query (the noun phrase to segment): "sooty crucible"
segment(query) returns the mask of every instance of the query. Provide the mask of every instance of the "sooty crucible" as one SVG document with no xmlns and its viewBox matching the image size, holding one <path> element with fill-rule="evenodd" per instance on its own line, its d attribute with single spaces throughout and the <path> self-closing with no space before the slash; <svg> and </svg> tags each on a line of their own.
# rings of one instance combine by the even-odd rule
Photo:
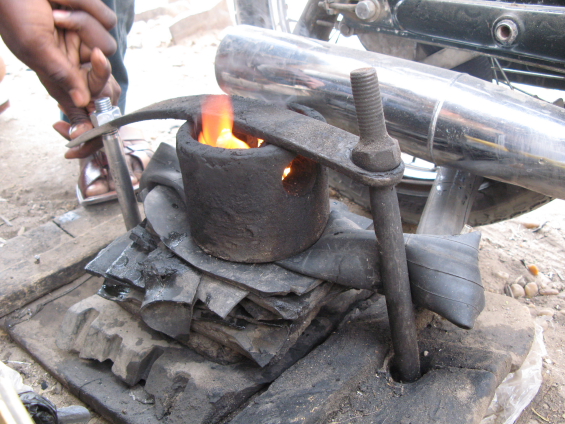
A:
<svg viewBox="0 0 565 424">
<path fill-rule="evenodd" d="M 270 262 L 290 257 L 304 251 L 318 240 L 326 225 L 329 214 L 329 195 L 326 169 L 317 162 L 270 144 L 267 139 L 263 144 L 254 137 L 243 134 L 234 127 L 234 134 L 252 147 L 248 149 L 226 149 L 198 143 L 199 126 L 186 122 L 177 133 L 177 152 L 180 162 L 193 240 L 206 252 L 216 257 L 235 262 L 256 263 Z"/>
</svg>

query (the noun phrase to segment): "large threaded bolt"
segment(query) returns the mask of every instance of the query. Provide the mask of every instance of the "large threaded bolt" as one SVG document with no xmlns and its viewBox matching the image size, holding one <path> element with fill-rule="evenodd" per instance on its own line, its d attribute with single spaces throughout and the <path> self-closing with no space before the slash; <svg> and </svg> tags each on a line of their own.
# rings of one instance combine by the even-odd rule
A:
<svg viewBox="0 0 565 424">
<path fill-rule="evenodd" d="M 377 75 L 375 68 L 363 68 L 352 71 L 350 75 L 352 91 L 356 110 L 360 137 L 359 142 L 352 151 L 352 161 L 358 166 L 368 171 L 379 172 L 389 171 L 397 167 L 401 162 L 401 152 L 397 141 L 388 135 L 386 127 Z"/>
</svg>

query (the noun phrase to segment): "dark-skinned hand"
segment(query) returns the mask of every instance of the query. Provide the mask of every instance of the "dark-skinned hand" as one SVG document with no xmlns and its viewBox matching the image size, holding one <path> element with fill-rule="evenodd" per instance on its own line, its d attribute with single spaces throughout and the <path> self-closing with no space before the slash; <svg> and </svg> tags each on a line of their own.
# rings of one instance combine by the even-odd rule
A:
<svg viewBox="0 0 565 424">
<path fill-rule="evenodd" d="M 86 107 L 91 100 L 91 92 L 81 69 L 77 64 L 91 62 L 91 54 L 96 47 L 105 55 L 110 57 L 116 50 L 116 42 L 108 31 L 115 26 L 117 21 L 115 13 L 99 0 L 0 0 L 0 34 L 8 47 L 19 59 L 35 71 L 51 96 L 66 110 L 70 110 L 72 106 Z M 66 31 L 75 33 L 81 42 L 73 46 L 73 56 L 69 56 L 69 43 L 76 43 L 74 36 L 70 39 L 65 36 Z M 54 9 L 52 5 L 66 9 Z M 75 55 L 79 58 L 77 63 Z"/>
</svg>

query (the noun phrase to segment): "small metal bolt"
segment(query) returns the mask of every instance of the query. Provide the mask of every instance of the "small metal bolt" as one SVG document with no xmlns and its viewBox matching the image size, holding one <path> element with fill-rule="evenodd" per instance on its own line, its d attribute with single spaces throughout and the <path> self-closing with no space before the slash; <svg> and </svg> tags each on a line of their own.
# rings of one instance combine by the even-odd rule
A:
<svg viewBox="0 0 565 424">
<path fill-rule="evenodd" d="M 101 126 L 109 122 L 122 116 L 120 110 L 118 106 L 113 106 L 109 97 L 103 97 L 105 98 L 96 99 L 94 102 L 96 110 L 90 114 L 91 121 L 95 127 Z"/>
<path fill-rule="evenodd" d="M 363 0 L 356 4 L 355 11 L 356 15 L 359 19 L 367 21 L 373 21 L 377 19 L 380 14 L 381 7 L 377 0 Z"/>
<path fill-rule="evenodd" d="M 374 68 L 361 68 L 351 72 L 351 85 L 356 111 L 360 135 L 358 144 L 354 148 L 352 152 L 352 161 L 358 166 L 366 170 L 376 172 L 390 171 L 398 166 L 401 162 L 401 152 L 397 141 L 388 134 L 386 127 L 377 75 Z"/>
<path fill-rule="evenodd" d="M 340 23 L 339 29 L 341 34 L 346 37 L 350 37 L 350 36 L 354 35 L 354 29 L 343 23 Z"/>
<path fill-rule="evenodd" d="M 518 26 L 513 20 L 509 19 L 503 19 L 495 24 L 494 29 L 494 37 L 496 41 L 504 46 L 511 46 L 516 40 L 518 36 L 519 32 Z"/>
<path fill-rule="evenodd" d="M 101 113 L 109 111 L 113 108 L 112 107 L 111 101 L 109 97 L 104 97 L 102 98 L 96 99 L 94 102 L 96 110 L 97 113 Z"/>
</svg>

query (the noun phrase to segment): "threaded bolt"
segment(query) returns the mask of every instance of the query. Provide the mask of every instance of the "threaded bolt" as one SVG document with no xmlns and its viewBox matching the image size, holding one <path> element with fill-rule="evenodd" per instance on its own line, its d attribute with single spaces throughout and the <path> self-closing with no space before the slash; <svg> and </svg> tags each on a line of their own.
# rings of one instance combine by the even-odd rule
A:
<svg viewBox="0 0 565 424">
<path fill-rule="evenodd" d="M 107 112 L 111 110 L 113 106 L 112 107 L 111 101 L 109 97 L 105 97 L 97 99 L 94 102 L 96 110 L 96 113 L 102 113 Z"/>
<path fill-rule="evenodd" d="M 401 162 L 400 149 L 397 141 L 389 136 L 386 127 L 377 75 L 374 68 L 363 68 L 352 71 L 350 75 L 353 97 L 355 105 L 360 136 L 359 141 L 352 151 L 352 161 L 358 166 L 366 170 L 376 172 L 390 171 L 398 166 Z"/>
</svg>

